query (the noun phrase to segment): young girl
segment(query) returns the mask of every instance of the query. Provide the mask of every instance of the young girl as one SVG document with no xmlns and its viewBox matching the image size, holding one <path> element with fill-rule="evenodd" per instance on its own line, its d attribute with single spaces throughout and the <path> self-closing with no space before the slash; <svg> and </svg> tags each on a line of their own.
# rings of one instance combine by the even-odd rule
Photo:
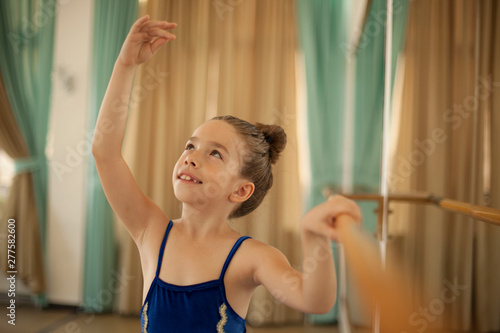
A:
<svg viewBox="0 0 500 333">
<path fill-rule="evenodd" d="M 176 38 L 169 30 L 176 27 L 175 23 L 151 20 L 145 15 L 134 23 L 124 43 L 114 68 L 95 128 L 102 140 L 94 140 L 92 150 L 102 186 L 113 209 L 125 226 L 135 242 L 140 253 L 144 282 L 141 321 L 142 332 L 245 332 L 245 318 L 252 294 L 257 286 L 262 285 L 283 303 L 297 310 L 309 313 L 325 313 L 331 309 L 336 299 L 336 280 L 330 240 L 338 240 L 334 220 L 341 214 L 350 214 L 356 221 L 361 221 L 361 212 L 354 202 L 338 196 L 314 208 L 303 217 L 301 226 L 304 263 L 313 268 L 305 272 L 300 272 L 292 268 L 285 256 L 275 248 L 237 233 L 227 225 L 228 219 L 244 216 L 257 208 L 272 185 L 271 165 L 276 162 L 286 143 L 286 135 L 280 126 L 252 124 L 231 116 L 217 117 L 203 124 L 195 130 L 174 168 L 172 177 L 175 197 L 183 203 L 182 216 L 170 221 L 158 206 L 141 192 L 121 155 L 127 115 L 127 109 L 114 107 L 116 101 L 129 100 L 133 77 L 138 65 L 150 59 L 162 45 Z"/>
</svg>

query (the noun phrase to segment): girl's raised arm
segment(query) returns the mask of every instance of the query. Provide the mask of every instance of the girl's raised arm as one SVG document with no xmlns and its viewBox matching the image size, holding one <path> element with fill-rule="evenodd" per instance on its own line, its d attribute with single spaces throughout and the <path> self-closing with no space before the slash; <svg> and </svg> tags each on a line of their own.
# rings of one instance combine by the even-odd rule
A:
<svg viewBox="0 0 500 333">
<path fill-rule="evenodd" d="M 176 37 L 167 31 L 175 27 L 175 23 L 149 20 L 149 16 L 144 16 L 136 21 L 132 26 L 126 38 L 114 67 L 98 116 L 92 144 L 92 151 L 100 179 L 106 196 L 111 206 L 123 223 L 138 246 L 148 223 L 155 215 L 162 216 L 164 215 L 156 204 L 141 192 L 121 154 L 121 150 L 126 126 L 129 102 L 133 78 L 138 65 L 150 59 L 162 45 Z"/>
</svg>

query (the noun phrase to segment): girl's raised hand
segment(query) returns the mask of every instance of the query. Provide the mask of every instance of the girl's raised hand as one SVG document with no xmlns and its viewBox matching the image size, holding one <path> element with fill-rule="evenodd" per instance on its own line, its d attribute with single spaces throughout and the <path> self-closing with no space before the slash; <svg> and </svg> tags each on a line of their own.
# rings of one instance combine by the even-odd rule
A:
<svg viewBox="0 0 500 333">
<path fill-rule="evenodd" d="M 301 222 L 302 231 L 311 234 L 315 234 L 328 237 L 330 239 L 337 242 L 341 242 L 337 230 L 337 217 L 344 214 L 351 216 L 356 222 L 361 223 L 362 219 L 361 211 L 359 207 L 355 202 L 340 195 L 336 195 L 331 197 L 325 202 L 312 208 L 303 218 Z"/>
<path fill-rule="evenodd" d="M 177 23 L 170 23 L 165 21 L 149 20 L 149 14 L 138 19 L 132 26 L 122 46 L 117 62 L 117 64 L 127 67 L 133 67 L 145 62 L 151 58 L 158 50 L 158 49 L 169 41 L 175 39 L 175 35 L 167 31 L 176 27 Z"/>
</svg>

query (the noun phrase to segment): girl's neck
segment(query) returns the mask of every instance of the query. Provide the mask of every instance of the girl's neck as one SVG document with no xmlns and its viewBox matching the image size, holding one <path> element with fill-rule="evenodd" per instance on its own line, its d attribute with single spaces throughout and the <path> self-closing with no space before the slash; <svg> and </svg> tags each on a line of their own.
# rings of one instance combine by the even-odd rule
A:
<svg viewBox="0 0 500 333">
<path fill-rule="evenodd" d="M 202 210 L 198 210 L 187 204 L 183 204 L 182 215 L 178 221 L 182 222 L 183 225 L 188 234 L 194 237 L 201 237 L 219 235 L 228 234 L 228 232 L 235 233 L 227 224 L 227 213 L 216 209 Z"/>
</svg>

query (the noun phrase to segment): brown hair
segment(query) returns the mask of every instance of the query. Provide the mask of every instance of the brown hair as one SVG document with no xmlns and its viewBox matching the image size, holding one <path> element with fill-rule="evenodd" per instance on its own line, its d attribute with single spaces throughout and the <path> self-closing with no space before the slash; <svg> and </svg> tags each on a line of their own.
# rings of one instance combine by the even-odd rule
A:
<svg viewBox="0 0 500 333">
<path fill-rule="evenodd" d="M 211 120 L 222 120 L 232 125 L 238 134 L 244 140 L 246 147 L 242 165 L 240 169 L 240 175 L 253 183 L 255 187 L 254 192 L 251 197 L 239 205 L 229 216 L 229 218 L 237 218 L 247 215 L 258 207 L 273 184 L 273 177 L 271 165 L 276 163 L 281 153 L 286 146 L 287 138 L 283 128 L 277 125 L 265 125 L 260 123 L 252 124 L 246 121 L 230 115 L 213 117 Z"/>
</svg>

